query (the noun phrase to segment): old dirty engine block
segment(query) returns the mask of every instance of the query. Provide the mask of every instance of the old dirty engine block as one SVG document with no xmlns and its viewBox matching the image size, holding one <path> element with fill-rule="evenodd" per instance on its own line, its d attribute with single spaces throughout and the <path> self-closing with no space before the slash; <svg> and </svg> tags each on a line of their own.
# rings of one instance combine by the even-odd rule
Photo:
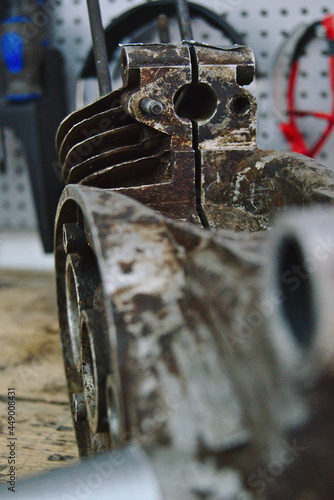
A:
<svg viewBox="0 0 334 500">
<path fill-rule="evenodd" d="M 59 315 L 65 366 L 74 423 L 80 455 L 86 457 L 134 443 L 144 452 L 154 472 L 163 499 L 333 499 L 334 394 L 332 381 L 334 352 L 333 323 L 333 227 L 334 173 L 312 159 L 296 154 L 259 150 L 256 141 L 256 100 L 248 88 L 254 77 L 254 56 L 247 46 L 213 47 L 189 41 L 179 44 L 125 45 L 122 50 L 123 87 L 106 95 L 66 118 L 59 128 L 57 139 L 62 176 L 67 184 L 58 207 L 55 242 Z"/>
</svg>

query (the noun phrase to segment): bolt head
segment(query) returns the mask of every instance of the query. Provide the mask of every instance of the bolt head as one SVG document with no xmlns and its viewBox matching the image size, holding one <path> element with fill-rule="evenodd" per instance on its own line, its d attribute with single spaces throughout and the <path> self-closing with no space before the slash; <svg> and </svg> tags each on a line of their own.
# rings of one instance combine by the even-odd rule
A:
<svg viewBox="0 0 334 500">
<path fill-rule="evenodd" d="M 159 101 L 154 99 L 148 98 L 144 98 L 140 100 L 139 106 L 140 108 L 143 113 L 154 115 L 156 116 L 161 114 L 162 113 L 164 108 L 162 103 Z"/>
<path fill-rule="evenodd" d="M 153 101 L 150 106 L 150 110 L 153 115 L 159 115 L 161 114 L 163 110 L 163 106 L 161 102 L 157 101 Z"/>
<path fill-rule="evenodd" d="M 72 409 L 75 422 L 85 421 L 87 417 L 87 413 L 83 393 L 79 393 L 77 394 L 72 394 Z"/>
</svg>

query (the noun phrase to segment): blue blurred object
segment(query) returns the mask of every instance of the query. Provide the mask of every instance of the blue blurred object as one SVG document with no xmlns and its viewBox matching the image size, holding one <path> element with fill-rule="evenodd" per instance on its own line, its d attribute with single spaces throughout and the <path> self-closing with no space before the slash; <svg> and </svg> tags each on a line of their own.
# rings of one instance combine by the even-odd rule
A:
<svg viewBox="0 0 334 500">
<path fill-rule="evenodd" d="M 0 82 L 1 86 L 0 97 L 0 172 L 5 174 L 10 165 L 6 160 L 5 143 L 1 129 L 11 129 L 22 144 L 26 155 L 40 231 L 45 252 L 53 252 L 54 220 L 59 197 L 63 189 L 63 184 L 54 165 L 57 165 L 57 155 L 54 145 L 56 132 L 61 121 L 67 114 L 63 61 L 60 52 L 49 47 L 49 27 L 52 17 L 43 0 L 0 0 Z"/>
<path fill-rule="evenodd" d="M 58 175 L 58 170 L 53 166 L 58 165 L 56 150 L 54 146 L 55 135 L 61 120 L 67 115 L 66 97 L 62 55 L 56 50 L 51 48 L 46 50 L 40 72 L 43 85 L 43 93 L 38 100 L 29 91 L 31 87 L 31 81 L 27 82 L 22 76 L 26 76 L 26 66 L 21 73 L 15 74 L 11 73 L 6 69 L 8 75 L 12 76 L 10 83 L 14 82 L 14 78 L 18 75 L 23 83 L 20 89 L 20 94 L 16 79 L 15 84 L 16 93 L 12 95 L 6 93 L 7 99 L 0 99 L 0 129 L 11 129 L 22 145 L 27 159 L 29 175 L 34 198 L 39 227 L 45 251 L 53 252 L 53 244 L 54 220 L 59 197 L 63 189 L 63 184 Z M 6 161 L 5 141 L 2 141 L 2 149 L 0 143 L 0 173 L 5 174 L 11 167 L 10 162 Z"/>
<path fill-rule="evenodd" d="M 7 69 L 10 73 L 16 74 L 22 72 L 24 65 L 24 42 L 22 38 L 19 34 L 12 32 L 4 34 L 1 40 L 1 55 L 5 65 Z"/>
<path fill-rule="evenodd" d="M 38 0 L 34 2 L 30 2 L 22 1 L 12 1 L 8 10 L 0 25 L 0 56 L 2 84 L 4 91 L 4 96 L 8 101 L 23 102 L 37 99 L 41 97 L 43 92 L 40 80 L 41 67 L 46 48 L 45 43 L 47 38 L 45 27 L 40 28 L 35 21 L 40 11 L 42 3 Z"/>
</svg>

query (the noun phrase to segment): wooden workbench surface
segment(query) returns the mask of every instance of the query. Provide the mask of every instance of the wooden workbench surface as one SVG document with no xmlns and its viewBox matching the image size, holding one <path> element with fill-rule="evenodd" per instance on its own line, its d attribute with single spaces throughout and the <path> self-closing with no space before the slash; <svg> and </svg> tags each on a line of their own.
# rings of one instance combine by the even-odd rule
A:
<svg viewBox="0 0 334 500">
<path fill-rule="evenodd" d="M 55 287 L 55 280 L 52 274 L 41 273 L 0 271 L 0 448 L 0 481 L 3 485 L 7 479 L 6 475 L 9 471 L 7 446 L 9 435 L 7 416 L 8 411 L 7 402 L 8 388 L 15 388 L 16 396 L 16 422 L 15 427 L 16 447 L 16 478 L 18 479 L 77 461 L 78 457 L 68 401 L 57 318 Z"/>
</svg>

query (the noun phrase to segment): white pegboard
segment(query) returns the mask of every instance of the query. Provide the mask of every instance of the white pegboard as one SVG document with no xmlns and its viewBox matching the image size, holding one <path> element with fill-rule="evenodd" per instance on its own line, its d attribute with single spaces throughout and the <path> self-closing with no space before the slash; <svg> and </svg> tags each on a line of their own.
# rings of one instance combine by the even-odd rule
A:
<svg viewBox="0 0 334 500">
<path fill-rule="evenodd" d="M 277 52 L 288 35 L 301 23 L 308 24 L 323 17 L 330 12 L 330 1 L 314 0 L 308 2 L 304 0 L 214 0 L 197 1 L 204 6 L 226 16 L 226 20 L 243 36 L 245 41 L 254 49 L 259 73 L 262 77 L 257 80 L 255 91 L 258 99 L 258 143 L 261 148 L 285 150 L 287 146 L 278 130 L 273 101 L 272 70 Z M 50 12 L 50 22 L 53 28 L 53 37 L 54 45 L 61 50 L 65 58 L 69 101 L 72 109 L 74 109 L 76 81 L 91 43 L 86 0 L 48 0 L 52 5 Z M 26 162 L 21 148 L 12 135 L 6 132 L 7 156 L 8 169 L 6 174 L 0 174 L 0 231 L 36 228 L 36 220 Z M 306 67 L 301 67 L 304 74 L 298 89 L 298 98 L 302 108 L 330 109 L 331 97 L 328 90 L 326 57 L 322 54 L 326 43 L 318 40 L 310 49 L 314 54 Z M 140 4 L 143 0 L 100 0 L 103 20 L 105 26 L 126 10 Z M 195 38 L 206 43 L 221 44 L 225 42 L 220 34 L 208 28 L 200 20 L 194 24 Z M 332 136 L 318 158 L 330 167 L 334 169 L 334 136 Z M 314 139 L 315 130 L 322 124 L 306 123 L 305 127 L 310 139 Z M 175 24 L 171 31 L 178 31 Z"/>
<path fill-rule="evenodd" d="M 33 202 L 31 185 L 24 151 L 20 143 L 11 130 L 5 128 L 4 133 L 6 172 L 0 175 L 0 227 L 2 231 L 7 231 L 11 230 L 16 231 L 35 229 L 36 225 L 36 216 Z"/>
<path fill-rule="evenodd" d="M 255 53 L 257 64 L 257 69 L 262 77 L 257 80 L 258 114 L 258 144 L 260 148 L 268 149 L 289 150 L 278 128 L 278 122 L 275 112 L 272 75 L 276 57 L 286 39 L 299 26 L 303 24 L 307 25 L 323 18 L 334 9 L 330 2 L 315 0 L 308 2 L 304 0 L 295 0 L 288 2 L 284 0 L 271 1 L 259 0 L 240 1 L 237 8 L 231 9 L 226 18 L 244 37 L 245 42 L 251 46 Z M 328 59 L 323 52 L 327 49 L 326 42 L 322 40 L 317 40 L 312 43 L 309 51 L 313 57 L 301 60 L 301 72 L 303 76 L 299 78 L 297 92 L 297 104 L 302 109 L 331 110 L 331 96 L 329 91 L 328 74 Z M 319 160 L 329 167 L 334 169 L 334 136 L 331 136 L 319 156 Z M 305 121 L 301 125 L 306 132 L 307 139 L 312 143 L 317 137 L 324 124 L 319 121 Z"/>
</svg>

